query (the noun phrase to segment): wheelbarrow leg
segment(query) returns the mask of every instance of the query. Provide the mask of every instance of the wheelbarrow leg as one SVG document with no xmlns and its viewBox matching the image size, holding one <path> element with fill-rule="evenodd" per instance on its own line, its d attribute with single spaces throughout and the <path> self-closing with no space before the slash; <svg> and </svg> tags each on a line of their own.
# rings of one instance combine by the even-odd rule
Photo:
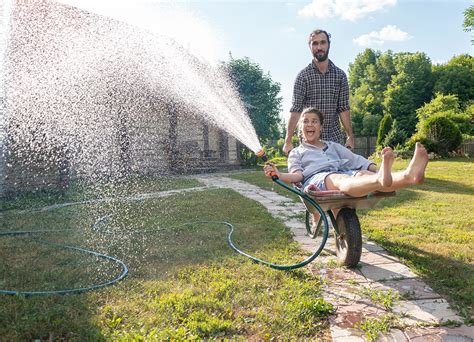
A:
<svg viewBox="0 0 474 342">
<path fill-rule="evenodd" d="M 326 239 L 323 239 L 325 235 L 329 234 L 329 225 L 325 224 L 323 219 L 318 215 L 318 219 L 317 223 L 314 222 L 314 218 L 313 214 L 306 210 L 306 215 L 305 220 L 307 232 L 308 236 L 312 239 L 317 246 L 321 247 L 326 243 Z"/>
</svg>

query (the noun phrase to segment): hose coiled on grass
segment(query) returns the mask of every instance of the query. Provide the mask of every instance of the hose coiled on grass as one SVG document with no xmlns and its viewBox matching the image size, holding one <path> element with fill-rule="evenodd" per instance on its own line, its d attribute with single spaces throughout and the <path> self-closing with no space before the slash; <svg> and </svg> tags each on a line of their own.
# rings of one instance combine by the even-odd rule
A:
<svg viewBox="0 0 474 342">
<path fill-rule="evenodd" d="M 168 228 L 168 229 L 195 224 L 222 224 L 228 227 L 227 243 L 233 250 L 257 263 L 265 265 L 278 270 L 290 270 L 302 267 L 313 261 L 320 254 L 324 247 L 328 237 L 329 225 L 325 213 L 317 203 L 307 195 L 301 191 L 288 186 L 277 178 L 273 179 L 273 181 L 289 191 L 292 192 L 305 199 L 308 203 L 316 208 L 320 214 L 324 224 L 321 244 L 314 252 L 311 256 L 299 263 L 287 265 L 281 265 L 262 260 L 246 253 L 239 249 L 232 241 L 232 235 L 234 231 L 234 227 L 231 223 L 223 221 L 199 221 L 186 223 L 178 226 Z M 44 296 L 59 295 L 78 294 L 95 290 L 116 284 L 127 276 L 129 271 L 127 265 L 122 261 L 112 256 L 75 246 L 63 245 L 42 240 L 38 240 L 39 242 L 55 246 L 64 249 L 77 251 L 88 254 L 114 262 L 121 267 L 121 273 L 114 279 L 86 287 L 47 291 L 26 291 L 4 290 L 0 289 L 0 295 L 12 295 L 29 297 L 32 296 Z M 32 235 L 37 235 L 46 233 L 67 231 L 69 230 L 40 230 L 36 231 L 18 231 L 0 232 L 0 237 L 9 237 Z M 112 215 L 110 214 L 98 219 L 92 226 L 92 230 L 98 230 L 100 225 L 104 225 Z M 145 230 L 142 233 L 164 230 L 164 229 Z"/>
</svg>

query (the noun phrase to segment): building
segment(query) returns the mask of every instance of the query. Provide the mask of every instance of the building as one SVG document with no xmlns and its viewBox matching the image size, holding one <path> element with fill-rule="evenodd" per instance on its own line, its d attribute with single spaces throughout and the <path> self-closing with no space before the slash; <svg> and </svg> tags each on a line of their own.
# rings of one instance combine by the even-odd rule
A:
<svg viewBox="0 0 474 342">
<path fill-rule="evenodd" d="M 2 63 L 2 92 L 0 98 L 0 148 L 4 148 L 0 160 L 0 197 L 22 192 L 64 187 L 76 179 L 121 178 L 133 175 L 155 175 L 202 172 L 240 167 L 237 141 L 210 121 L 206 112 L 202 107 L 190 105 L 192 94 L 180 94 L 174 57 L 178 56 L 187 63 L 180 72 L 190 72 L 211 80 L 212 68 L 196 58 L 176 43 L 132 26 L 69 6 L 45 0 L 29 2 L 12 0 L 10 9 L 2 11 L 2 25 L 6 43 Z"/>
</svg>

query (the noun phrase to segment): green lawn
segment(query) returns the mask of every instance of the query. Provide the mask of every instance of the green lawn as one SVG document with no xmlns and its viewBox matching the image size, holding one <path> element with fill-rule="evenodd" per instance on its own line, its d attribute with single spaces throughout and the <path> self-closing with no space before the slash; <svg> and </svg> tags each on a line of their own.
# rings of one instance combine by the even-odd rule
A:
<svg viewBox="0 0 474 342">
<path fill-rule="evenodd" d="M 235 226 L 234 243 L 243 250 L 260 258 L 278 263 L 295 263 L 305 258 L 283 224 L 270 216 L 264 207 L 230 190 L 208 190 L 169 197 L 129 202 L 114 200 L 93 204 L 70 206 L 48 211 L 23 212 L 16 210 L 3 210 L 0 231 L 25 230 L 58 230 L 36 236 L 0 238 L 0 289 L 28 291 L 45 291 L 86 286 L 111 279 L 120 272 L 115 264 L 87 255 L 60 249 L 56 246 L 42 243 L 39 239 L 88 248 L 117 257 L 130 267 L 130 275 L 118 285 L 78 295 L 39 297 L 25 297 L 0 296 L 0 334 L 2 340 L 164 340 L 181 340 L 227 338 L 239 340 L 300 339 L 320 339 L 328 334 L 328 316 L 332 311 L 332 306 L 320 297 L 321 281 L 319 277 L 306 274 L 304 269 L 284 272 L 258 265 L 239 255 L 226 245 L 228 227 L 217 223 L 197 223 L 201 221 L 229 221 Z M 4 204 L 6 208 L 20 209 L 44 204 L 44 199 L 28 197 Z M 92 227 L 96 220 L 110 214 L 106 224 Z"/>
<path fill-rule="evenodd" d="M 425 183 L 420 186 L 400 190 L 395 198 L 383 199 L 374 209 L 358 211 L 364 235 L 375 241 L 391 253 L 398 256 L 438 292 L 447 297 L 467 320 L 472 322 L 474 299 L 474 164 L 471 159 L 432 160 L 428 165 Z M 263 176 L 262 171 L 232 176 L 256 184 L 267 189 L 274 188 L 279 191 L 278 186 Z M 407 166 L 408 160 L 397 160 L 393 168 L 400 170 Z"/>
<path fill-rule="evenodd" d="M 71 184 L 66 191 L 40 191 L 32 193 L 19 194 L 14 198 L 0 202 L 0 212 L 7 210 L 31 208 L 50 205 L 55 203 L 76 202 L 93 199 L 111 197 L 115 198 L 137 194 L 150 193 L 171 189 L 180 189 L 194 187 L 199 185 L 198 181 L 194 179 L 172 178 L 167 179 L 151 177 L 138 177 L 124 181 L 117 181 L 113 182 L 106 180 L 101 180 L 97 183 L 93 184 L 86 183 L 86 182 Z"/>
<path fill-rule="evenodd" d="M 0 223 L 0 231 L 25 230 L 58 230 L 38 236 L 0 238 L 0 289 L 29 290 L 51 290 L 85 286 L 111 279 L 120 272 L 115 263 L 41 243 L 39 239 L 88 248 L 114 256 L 124 261 L 130 267 L 130 275 L 118 285 L 78 295 L 41 297 L 23 297 L 1 296 L 0 317 L 0 336 L 5 340 L 160 340 L 165 339 L 182 340 L 203 339 L 268 340 L 274 338 L 282 340 L 323 339 L 328 337 L 328 317 L 333 307 L 321 298 L 321 281 L 319 277 L 307 274 L 304 269 L 287 272 L 278 271 L 253 263 L 236 253 L 226 245 L 228 227 L 218 223 L 199 223 L 199 221 L 227 221 L 235 225 L 234 243 L 243 250 L 265 260 L 286 264 L 301 261 L 305 256 L 291 240 L 289 232 L 281 222 L 271 217 L 264 207 L 230 190 L 210 190 L 132 202 L 117 200 L 125 195 L 199 185 L 194 181 L 135 181 L 131 184 L 97 187 L 98 191 L 77 187 L 65 194 L 24 196 L 4 203 Z M 472 178 L 474 165 L 468 158 L 429 162 L 426 182 L 422 186 L 399 191 L 397 197 L 383 200 L 374 209 L 358 211 L 364 234 L 401 258 L 431 286 L 450 300 L 467 319 L 472 313 L 474 290 L 473 243 L 474 182 Z M 84 200 L 92 193 L 108 197 L 109 201 L 64 207 L 55 210 L 23 212 L 19 209 L 39 207 L 62 200 Z M 283 193 L 287 192 L 263 176 L 263 172 L 247 172 L 232 176 Z M 92 225 L 106 215 L 110 215 L 104 225 Z M 407 161 L 396 161 L 395 168 L 406 167 Z"/>
</svg>

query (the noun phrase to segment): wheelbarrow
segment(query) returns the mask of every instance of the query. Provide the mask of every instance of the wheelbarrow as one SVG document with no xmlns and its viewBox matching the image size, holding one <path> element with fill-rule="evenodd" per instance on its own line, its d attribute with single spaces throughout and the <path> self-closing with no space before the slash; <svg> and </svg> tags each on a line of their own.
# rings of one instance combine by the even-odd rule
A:
<svg viewBox="0 0 474 342">
<path fill-rule="evenodd" d="M 365 209 L 372 208 L 383 198 L 395 196 L 396 192 L 375 192 L 363 197 L 352 197 L 347 195 L 340 191 L 334 190 L 323 191 L 307 189 L 303 190 L 297 187 L 300 193 L 304 193 L 306 196 L 299 196 L 306 208 L 305 221 L 308 235 L 313 239 L 320 239 L 322 243 L 326 243 L 326 239 L 321 239 L 324 229 L 326 229 L 323 218 L 318 210 L 307 198 L 307 196 L 318 205 L 327 214 L 334 229 L 335 247 L 338 260 L 344 265 L 348 267 L 355 267 L 360 260 L 362 251 L 362 236 L 360 223 L 355 209 Z M 319 218 L 318 222 L 313 222 L 313 213 Z"/>
</svg>

